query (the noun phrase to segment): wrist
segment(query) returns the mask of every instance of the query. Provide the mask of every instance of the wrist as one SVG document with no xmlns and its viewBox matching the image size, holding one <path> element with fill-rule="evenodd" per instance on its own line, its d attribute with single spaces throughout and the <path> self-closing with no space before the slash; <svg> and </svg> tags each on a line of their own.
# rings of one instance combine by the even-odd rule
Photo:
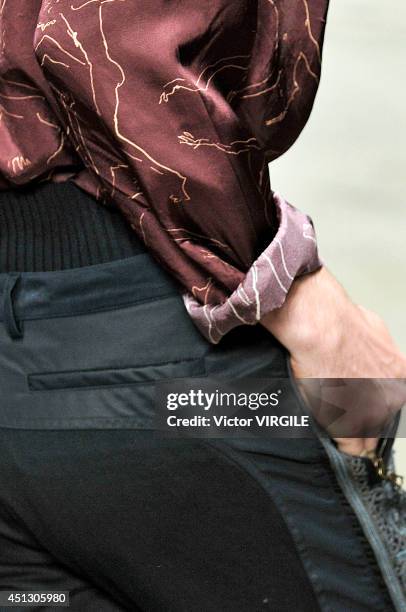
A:
<svg viewBox="0 0 406 612">
<path fill-rule="evenodd" d="M 344 323 L 356 307 L 341 286 L 324 267 L 315 272 L 298 278 L 294 281 L 282 307 L 270 312 L 261 319 L 261 324 L 277 338 L 291 353 L 293 352 L 297 355 L 311 352 L 316 349 L 320 353 L 321 348 L 328 353 L 336 352 L 343 341 Z"/>
</svg>

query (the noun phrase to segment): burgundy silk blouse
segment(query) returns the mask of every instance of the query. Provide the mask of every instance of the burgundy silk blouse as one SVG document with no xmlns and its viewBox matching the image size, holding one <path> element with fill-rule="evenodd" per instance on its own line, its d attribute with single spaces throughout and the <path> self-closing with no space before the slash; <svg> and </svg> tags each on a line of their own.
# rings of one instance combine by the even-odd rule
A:
<svg viewBox="0 0 406 612">
<path fill-rule="evenodd" d="M 214 344 L 235 325 L 255 323 L 267 312 L 282 305 L 293 279 L 320 266 L 313 226 L 310 219 L 271 190 L 267 164 L 285 152 L 299 135 L 310 114 L 320 77 L 321 52 L 328 0 L 0 0 L 0 189 L 7 189 L 42 180 L 62 181 L 70 178 L 104 204 L 118 206 L 151 253 L 181 283 L 186 308 L 203 334 Z"/>
</svg>

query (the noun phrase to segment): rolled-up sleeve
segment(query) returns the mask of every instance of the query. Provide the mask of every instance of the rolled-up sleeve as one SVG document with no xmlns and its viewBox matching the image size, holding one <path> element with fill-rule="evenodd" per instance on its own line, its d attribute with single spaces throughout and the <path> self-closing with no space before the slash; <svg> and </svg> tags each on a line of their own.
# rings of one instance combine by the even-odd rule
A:
<svg viewBox="0 0 406 612">
<path fill-rule="evenodd" d="M 275 193 L 273 195 L 279 221 L 278 231 L 270 244 L 253 263 L 248 272 L 235 291 L 221 304 L 201 304 L 188 292 L 184 292 L 184 301 L 191 316 L 202 333 L 213 343 L 217 343 L 229 331 L 238 325 L 254 325 L 267 313 L 282 306 L 293 280 L 302 274 L 317 270 L 321 265 L 318 255 L 316 238 L 311 220 L 284 200 L 279 194 Z"/>
<path fill-rule="evenodd" d="M 291 146 L 308 120 L 319 82 L 327 0 L 257 0 L 214 0 L 210 2 L 152 0 L 142 3 L 115 1 L 100 2 L 36 3 L 35 55 L 36 85 L 42 89 L 35 115 L 26 112 L 25 131 L 32 115 L 36 126 L 49 133 L 49 152 L 28 142 L 29 152 L 23 150 L 18 121 L 10 116 L 13 154 L 31 160 L 23 169 L 25 181 L 30 180 L 30 167 L 35 168 L 35 177 L 59 171 L 67 151 L 83 164 L 73 180 L 103 203 L 118 206 L 136 233 L 159 263 L 179 282 L 188 312 L 208 341 L 216 343 L 235 325 L 254 324 L 267 312 L 281 306 L 295 277 L 320 267 L 312 221 L 271 189 L 268 164 Z M 16 0 L 14 14 L 7 14 L 15 31 L 25 12 L 17 10 L 22 0 Z M 3 169 L 3 179 L 9 185 L 22 180 Z M 20 79 L 19 114 L 25 117 Z M 15 93 L 10 79 L 7 94 L 10 99 Z"/>
</svg>

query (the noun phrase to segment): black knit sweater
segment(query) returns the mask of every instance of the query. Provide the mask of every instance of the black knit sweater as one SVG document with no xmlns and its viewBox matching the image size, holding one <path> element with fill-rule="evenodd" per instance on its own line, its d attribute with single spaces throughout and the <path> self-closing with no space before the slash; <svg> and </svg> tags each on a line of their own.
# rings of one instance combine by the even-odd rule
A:
<svg viewBox="0 0 406 612">
<path fill-rule="evenodd" d="M 128 257 L 146 250 L 119 211 L 97 202 L 69 181 L 64 183 L 44 183 L 38 186 L 9 191 L 0 191 L 0 272 L 51 271 L 91 265 Z"/>
</svg>

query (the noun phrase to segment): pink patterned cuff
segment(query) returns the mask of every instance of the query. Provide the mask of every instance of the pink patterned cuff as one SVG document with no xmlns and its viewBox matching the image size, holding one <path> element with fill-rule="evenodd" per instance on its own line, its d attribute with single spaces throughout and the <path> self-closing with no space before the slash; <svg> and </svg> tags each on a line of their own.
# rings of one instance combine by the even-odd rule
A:
<svg viewBox="0 0 406 612">
<path fill-rule="evenodd" d="M 311 219 L 288 203 L 279 194 L 273 193 L 274 201 L 279 221 L 279 228 L 272 242 L 251 266 L 243 280 L 232 294 L 222 304 L 200 304 L 189 292 L 182 294 L 188 312 L 201 333 L 212 343 L 216 344 L 232 329 L 240 325 L 254 325 L 267 313 L 282 306 L 293 281 L 298 276 L 315 271 L 322 266 L 318 253 L 315 233 Z"/>
</svg>

